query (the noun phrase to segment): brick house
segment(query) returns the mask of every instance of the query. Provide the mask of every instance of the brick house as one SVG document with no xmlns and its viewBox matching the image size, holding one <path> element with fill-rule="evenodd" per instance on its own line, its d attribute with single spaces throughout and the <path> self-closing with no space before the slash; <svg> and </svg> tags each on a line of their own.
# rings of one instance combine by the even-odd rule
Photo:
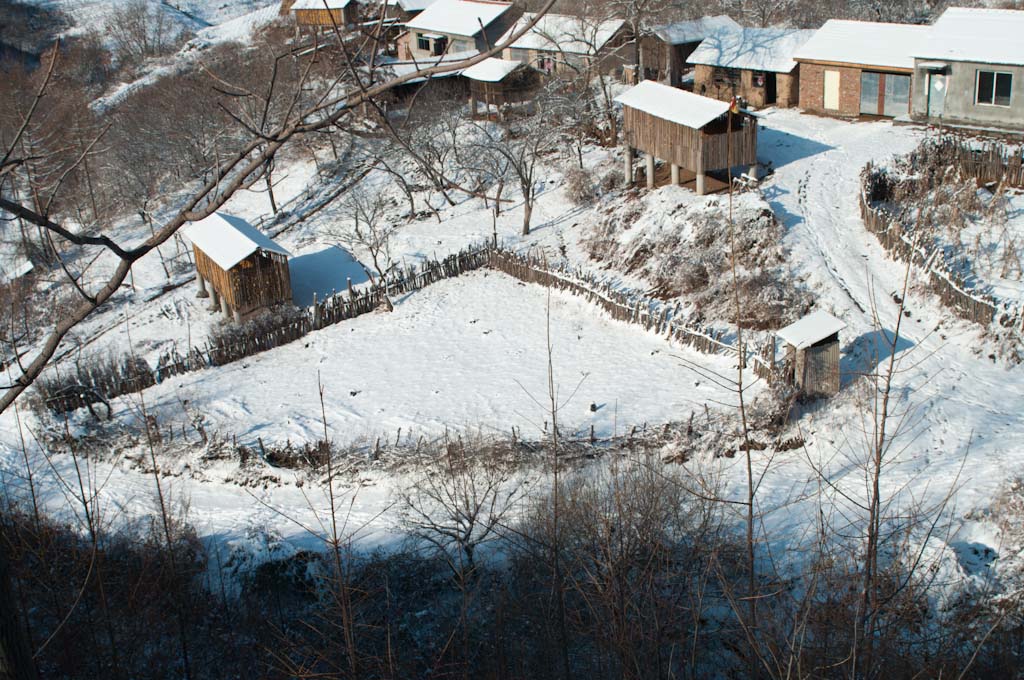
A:
<svg viewBox="0 0 1024 680">
<path fill-rule="evenodd" d="M 793 55 L 800 67 L 799 106 L 808 112 L 845 117 L 872 116 L 899 117 L 909 115 L 913 87 L 914 53 L 929 40 L 931 26 L 836 20 L 830 20 Z"/>
<path fill-rule="evenodd" d="M 795 30 L 775 28 L 743 28 L 739 30 L 718 32 L 704 39 L 687 61 L 695 66 L 694 89 L 695 93 L 725 101 L 738 97 L 754 108 L 769 106 L 789 107 L 796 106 L 799 98 L 799 68 L 792 55 L 814 35 L 814 30 Z"/>
</svg>

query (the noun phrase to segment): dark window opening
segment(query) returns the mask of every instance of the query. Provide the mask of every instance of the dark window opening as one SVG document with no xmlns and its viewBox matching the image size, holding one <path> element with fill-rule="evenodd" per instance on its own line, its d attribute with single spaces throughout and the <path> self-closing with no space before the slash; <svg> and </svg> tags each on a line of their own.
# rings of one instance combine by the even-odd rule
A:
<svg viewBox="0 0 1024 680">
<path fill-rule="evenodd" d="M 1012 73 L 985 71 L 978 71 L 977 80 L 977 89 L 976 104 L 1003 106 L 1010 106 L 1012 90 Z"/>
</svg>

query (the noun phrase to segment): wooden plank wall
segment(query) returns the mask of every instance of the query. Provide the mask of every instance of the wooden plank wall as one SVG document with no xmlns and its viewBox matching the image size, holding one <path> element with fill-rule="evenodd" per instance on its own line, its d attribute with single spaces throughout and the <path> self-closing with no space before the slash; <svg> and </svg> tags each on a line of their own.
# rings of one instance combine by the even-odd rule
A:
<svg viewBox="0 0 1024 680">
<path fill-rule="evenodd" d="M 286 257 L 276 253 L 255 253 L 229 271 L 224 271 L 198 247 L 194 247 L 196 269 L 228 304 L 230 308 L 244 315 L 256 309 L 291 300 L 290 276 Z"/>
<path fill-rule="evenodd" d="M 198 246 L 194 246 L 195 263 L 197 271 L 213 288 L 218 294 L 226 298 L 229 304 L 234 308 L 233 289 L 230 274 L 224 270 L 203 252 Z"/>
<path fill-rule="evenodd" d="M 296 23 L 300 26 L 308 26 L 325 27 L 330 28 L 334 26 L 343 27 L 349 23 L 346 10 L 336 9 L 332 10 L 322 9 L 300 9 L 295 11 Z"/>
<path fill-rule="evenodd" d="M 229 271 L 231 282 L 231 294 L 228 301 L 240 314 L 244 315 L 254 310 L 291 300 L 290 278 L 287 257 L 281 254 L 258 251 Z"/>
<path fill-rule="evenodd" d="M 832 396 L 838 393 L 840 388 L 840 345 L 838 339 L 810 347 L 796 353 L 795 382 L 806 396 Z"/>
<path fill-rule="evenodd" d="M 727 150 L 731 152 L 732 166 L 756 164 L 757 136 L 757 122 L 752 117 L 745 126 L 731 133 L 731 139 L 727 139 L 727 133 L 711 134 L 659 118 L 625 105 L 624 110 L 624 132 L 627 143 L 639 150 L 693 171 L 725 169 L 730 166 Z M 703 137 L 703 156 L 701 152 L 701 137 Z"/>
</svg>

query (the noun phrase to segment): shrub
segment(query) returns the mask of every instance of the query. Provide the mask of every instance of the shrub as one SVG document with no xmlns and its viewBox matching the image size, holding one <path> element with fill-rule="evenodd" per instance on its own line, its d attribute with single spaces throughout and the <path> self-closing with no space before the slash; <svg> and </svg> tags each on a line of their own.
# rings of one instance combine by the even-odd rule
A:
<svg viewBox="0 0 1024 680">
<path fill-rule="evenodd" d="M 598 192 L 598 188 L 591 175 L 587 170 L 574 165 L 564 172 L 566 193 L 569 199 L 577 205 L 581 205 L 593 202 L 597 198 Z"/>
</svg>

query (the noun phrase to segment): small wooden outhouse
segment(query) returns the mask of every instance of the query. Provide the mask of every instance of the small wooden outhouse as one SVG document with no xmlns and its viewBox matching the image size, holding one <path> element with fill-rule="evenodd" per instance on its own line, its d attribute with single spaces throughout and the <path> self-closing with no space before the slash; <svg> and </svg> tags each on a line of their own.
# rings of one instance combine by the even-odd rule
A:
<svg viewBox="0 0 1024 680">
<path fill-rule="evenodd" d="M 745 112 L 729 113 L 730 104 L 651 81 L 644 81 L 615 99 L 624 106 L 623 134 L 625 151 L 626 184 L 631 185 L 634 180 L 634 148 L 647 153 L 646 178 L 648 188 L 655 187 L 655 159 L 660 158 L 671 163 L 671 180 L 674 185 L 694 181 L 696 191 L 700 196 L 708 192 L 708 172 L 757 164 L 757 118 Z"/>
<path fill-rule="evenodd" d="M 845 323 L 824 311 L 816 311 L 777 332 L 778 337 L 785 343 L 786 365 L 792 372 L 788 377 L 802 394 L 809 397 L 832 396 L 838 393 L 840 388 L 840 353 L 839 332 L 845 328 Z"/>
<path fill-rule="evenodd" d="M 470 92 L 469 98 L 471 116 L 477 116 L 477 103 L 482 101 L 487 116 L 493 106 L 501 114 L 504 109 L 512 105 L 532 101 L 534 95 L 541 84 L 540 74 L 536 69 L 523 63 L 496 58 L 488 58 L 464 70 L 461 75 L 468 81 Z"/>
<path fill-rule="evenodd" d="M 218 212 L 186 228 L 182 234 L 193 244 L 196 266 L 199 297 L 212 297 L 212 309 L 219 309 L 239 322 L 262 310 L 283 303 L 291 303 L 292 295 L 288 262 L 289 252 L 246 221 L 238 217 Z"/>
</svg>

